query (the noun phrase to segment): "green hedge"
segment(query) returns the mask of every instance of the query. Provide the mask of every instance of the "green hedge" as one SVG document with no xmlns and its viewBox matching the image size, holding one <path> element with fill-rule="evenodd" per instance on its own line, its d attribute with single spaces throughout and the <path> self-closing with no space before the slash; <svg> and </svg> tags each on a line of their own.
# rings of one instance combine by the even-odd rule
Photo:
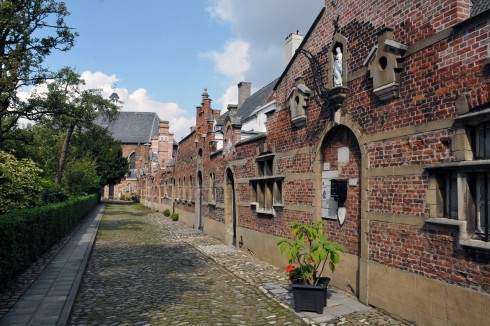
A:
<svg viewBox="0 0 490 326">
<path fill-rule="evenodd" d="M 98 203 L 98 195 L 89 195 L 70 199 L 66 201 L 33 208 L 14 211 L 0 216 L 0 288 L 4 287 L 8 281 L 24 270 L 27 267 L 49 248 L 63 237 L 78 221 L 89 213 Z"/>
</svg>

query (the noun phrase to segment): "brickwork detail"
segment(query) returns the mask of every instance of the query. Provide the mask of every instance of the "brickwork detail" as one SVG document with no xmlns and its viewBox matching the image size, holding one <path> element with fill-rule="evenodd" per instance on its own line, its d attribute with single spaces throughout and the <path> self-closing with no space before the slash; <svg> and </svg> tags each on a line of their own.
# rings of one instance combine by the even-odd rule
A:
<svg viewBox="0 0 490 326">
<path fill-rule="evenodd" d="M 446 230 L 428 230 L 412 226 L 385 223 L 372 221 L 370 225 L 370 233 L 369 238 L 370 252 L 369 259 L 387 266 L 403 270 L 451 284 L 464 285 L 475 290 L 489 292 L 488 284 L 490 284 L 490 271 L 488 267 L 489 254 L 473 253 L 467 254 L 455 245 L 455 234 Z"/>
</svg>

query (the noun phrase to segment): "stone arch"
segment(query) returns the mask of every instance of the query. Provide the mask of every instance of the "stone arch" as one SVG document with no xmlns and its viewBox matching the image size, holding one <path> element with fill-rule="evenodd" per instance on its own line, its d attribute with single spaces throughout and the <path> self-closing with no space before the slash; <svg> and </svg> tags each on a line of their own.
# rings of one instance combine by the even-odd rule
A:
<svg viewBox="0 0 490 326">
<path fill-rule="evenodd" d="M 328 122 L 320 138 L 322 140 L 317 144 L 314 171 L 317 176 L 315 186 L 315 201 L 317 209 L 317 216 L 321 216 L 328 221 L 327 226 L 330 233 L 330 240 L 340 242 L 347 246 L 348 252 L 344 256 L 344 263 L 340 264 L 342 271 L 333 274 L 333 284 L 354 294 L 365 303 L 367 295 L 366 288 L 368 275 L 367 266 L 367 241 L 363 241 L 368 234 L 367 215 L 363 203 L 363 195 L 366 191 L 368 186 L 366 177 L 362 172 L 367 170 L 368 162 L 365 137 L 361 133 L 359 126 L 347 115 L 340 118 L 340 123 Z M 346 215 L 344 224 L 340 225 L 336 217 L 326 216 L 325 211 L 326 207 L 324 197 L 326 190 L 327 200 L 330 195 L 327 188 L 332 179 L 347 180 L 348 195 L 345 203 Z"/>
</svg>

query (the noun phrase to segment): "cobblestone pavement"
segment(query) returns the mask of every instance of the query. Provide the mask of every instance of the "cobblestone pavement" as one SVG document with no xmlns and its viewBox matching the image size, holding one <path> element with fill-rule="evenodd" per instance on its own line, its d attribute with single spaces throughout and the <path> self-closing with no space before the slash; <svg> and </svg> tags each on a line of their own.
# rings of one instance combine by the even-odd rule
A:
<svg viewBox="0 0 490 326">
<path fill-rule="evenodd" d="M 305 324 L 290 308 L 267 296 L 256 288 L 248 284 L 186 243 L 181 238 L 174 236 L 161 220 L 170 220 L 161 214 L 155 214 L 140 205 L 107 205 L 99 230 L 96 242 L 74 306 L 70 325 L 266 325 L 270 324 L 285 325 L 300 325 Z"/>
<path fill-rule="evenodd" d="M 253 257 L 253 253 L 236 250 L 234 248 L 228 247 L 218 240 L 205 235 L 199 231 L 193 230 L 183 223 L 172 221 L 168 218 L 162 217 L 162 213 L 151 213 L 152 219 L 165 228 L 171 231 L 174 236 L 190 245 L 228 270 L 248 284 L 257 287 L 270 297 L 274 297 L 281 302 L 291 307 L 292 305 L 292 298 L 291 293 L 287 290 L 290 283 L 282 269 L 259 260 Z M 375 309 L 369 309 L 369 310 L 353 313 L 323 322 L 319 323 L 315 323 L 316 313 L 303 312 L 298 314 L 307 324 L 331 326 L 338 325 L 414 325 L 404 321 L 396 319 Z M 251 323 L 255 325 L 262 325 L 259 323 Z M 333 290 L 340 293 L 338 289 Z"/>
</svg>

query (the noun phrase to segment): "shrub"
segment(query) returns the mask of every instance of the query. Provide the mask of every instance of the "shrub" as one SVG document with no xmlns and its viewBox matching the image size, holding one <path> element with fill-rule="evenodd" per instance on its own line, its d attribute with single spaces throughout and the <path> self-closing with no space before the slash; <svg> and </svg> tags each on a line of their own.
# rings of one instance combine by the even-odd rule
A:
<svg viewBox="0 0 490 326">
<path fill-rule="evenodd" d="M 61 202 L 65 201 L 70 197 L 67 195 L 59 189 L 55 188 L 50 188 L 45 191 L 41 194 L 41 198 L 44 204 L 47 204 Z"/>
<path fill-rule="evenodd" d="M 66 201 L 28 209 L 17 210 L 4 215 L 0 216 L 0 288 L 2 288 L 19 273 L 23 271 L 30 263 L 36 259 L 66 234 L 78 221 L 89 213 L 98 204 L 98 197 L 95 195 L 73 198 Z"/>
<path fill-rule="evenodd" d="M 172 214 L 170 218 L 174 221 L 178 221 L 179 217 L 179 214 L 177 213 L 173 213 L 175 214 Z"/>
<path fill-rule="evenodd" d="M 130 201 L 132 200 L 132 196 L 128 194 L 123 194 L 120 199 L 124 201 Z"/>
<path fill-rule="evenodd" d="M 0 150 L 0 215 L 7 213 L 15 209 L 19 209 L 33 207 L 39 204 L 39 196 L 42 190 L 40 183 L 40 177 L 41 169 L 31 159 L 23 159 L 19 160 L 9 153 Z"/>
<path fill-rule="evenodd" d="M 172 214 L 171 213 L 169 209 L 165 209 L 163 212 L 163 215 L 168 217 Z"/>
</svg>

